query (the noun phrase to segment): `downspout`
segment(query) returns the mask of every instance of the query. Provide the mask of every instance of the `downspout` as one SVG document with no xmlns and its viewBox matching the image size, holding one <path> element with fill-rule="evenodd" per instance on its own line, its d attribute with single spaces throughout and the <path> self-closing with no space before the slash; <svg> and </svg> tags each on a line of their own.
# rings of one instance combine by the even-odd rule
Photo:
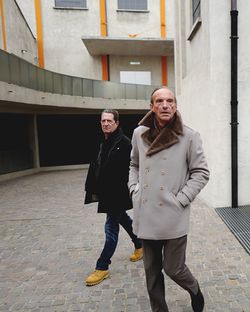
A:
<svg viewBox="0 0 250 312">
<path fill-rule="evenodd" d="M 160 23 L 161 37 L 162 39 L 166 39 L 166 21 L 165 4 L 165 0 L 160 0 Z M 167 56 L 161 56 L 162 77 L 162 86 L 166 86 L 168 85 L 167 72 Z"/>
<path fill-rule="evenodd" d="M 38 56 L 38 62 L 40 67 L 43 68 L 44 68 L 45 64 L 44 63 L 44 56 L 43 37 L 43 30 L 42 19 L 42 15 L 41 0 L 34 0 L 35 2 L 35 10 L 36 22 L 37 38 Z"/>
<path fill-rule="evenodd" d="M 106 4 L 106 0 L 100 0 L 100 26 L 101 36 L 103 37 L 107 37 L 107 13 Z M 107 55 L 101 55 L 102 69 L 102 80 L 108 81 L 109 79 L 109 56 Z"/>
<path fill-rule="evenodd" d="M 230 13 L 231 17 L 231 74 L 231 180 L 232 202 L 232 208 L 238 208 L 238 100 L 237 96 L 238 92 L 238 47 L 238 19 L 237 0 L 231 0 L 231 9 Z"/>
<path fill-rule="evenodd" d="M 4 0 L 0 0 L 0 16 L 2 29 L 2 33 L 3 47 L 4 51 L 7 51 L 6 34 L 5 26 L 5 22 L 4 5 Z"/>
</svg>

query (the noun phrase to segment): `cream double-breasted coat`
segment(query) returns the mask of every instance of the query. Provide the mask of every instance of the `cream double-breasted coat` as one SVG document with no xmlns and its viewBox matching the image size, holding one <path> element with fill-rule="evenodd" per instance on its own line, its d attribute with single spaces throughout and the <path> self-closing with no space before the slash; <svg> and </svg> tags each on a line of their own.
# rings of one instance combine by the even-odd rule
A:
<svg viewBox="0 0 250 312">
<path fill-rule="evenodd" d="M 187 234 L 189 230 L 190 209 L 190 205 L 200 191 L 207 184 L 209 177 L 209 172 L 202 146 L 202 142 L 199 133 L 192 129 L 182 124 L 180 116 L 181 128 L 181 134 L 173 132 L 177 139 L 173 141 L 173 144 L 165 148 L 160 147 L 158 151 L 148 156 L 146 155 L 150 147 L 149 143 L 141 137 L 149 129 L 152 123 L 152 117 L 150 113 L 144 122 L 147 126 L 141 125 L 135 129 L 132 140 L 132 146 L 129 179 L 128 185 L 132 196 L 134 212 L 133 223 L 133 231 L 138 237 L 143 239 L 160 240 L 171 239 L 181 237 Z M 156 149 L 163 142 L 164 136 L 158 143 Z M 149 118 L 151 121 L 147 122 Z"/>
</svg>

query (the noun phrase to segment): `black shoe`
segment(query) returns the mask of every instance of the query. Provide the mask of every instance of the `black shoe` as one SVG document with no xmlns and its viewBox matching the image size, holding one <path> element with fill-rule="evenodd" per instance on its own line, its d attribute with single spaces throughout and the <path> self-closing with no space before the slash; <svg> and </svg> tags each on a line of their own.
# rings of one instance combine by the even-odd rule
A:
<svg viewBox="0 0 250 312">
<path fill-rule="evenodd" d="M 204 307 L 204 298 L 202 293 L 198 285 L 198 293 L 196 295 L 192 293 L 190 294 L 191 296 L 191 304 L 194 312 L 202 312 Z"/>
</svg>

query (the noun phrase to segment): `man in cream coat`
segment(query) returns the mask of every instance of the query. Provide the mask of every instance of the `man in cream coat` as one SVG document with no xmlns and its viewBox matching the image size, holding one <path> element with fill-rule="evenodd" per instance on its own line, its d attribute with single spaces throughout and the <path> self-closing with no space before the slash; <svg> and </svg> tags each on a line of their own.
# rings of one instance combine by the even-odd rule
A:
<svg viewBox="0 0 250 312">
<path fill-rule="evenodd" d="M 162 270 L 181 287 L 188 291 L 191 297 L 191 304 L 194 312 L 202 312 L 204 307 L 204 298 L 197 281 L 185 264 L 185 258 L 190 215 L 190 204 L 209 180 L 209 172 L 203 151 L 201 139 L 199 133 L 186 126 L 182 122 L 180 114 L 177 110 L 176 98 L 172 91 L 164 86 L 153 91 L 151 98 L 150 110 L 141 121 L 133 133 L 129 180 L 128 184 L 133 202 L 134 212 L 133 231 L 143 241 L 144 259 L 144 265 L 147 285 L 151 306 L 153 312 L 169 312 L 165 298 L 164 278 Z"/>
</svg>

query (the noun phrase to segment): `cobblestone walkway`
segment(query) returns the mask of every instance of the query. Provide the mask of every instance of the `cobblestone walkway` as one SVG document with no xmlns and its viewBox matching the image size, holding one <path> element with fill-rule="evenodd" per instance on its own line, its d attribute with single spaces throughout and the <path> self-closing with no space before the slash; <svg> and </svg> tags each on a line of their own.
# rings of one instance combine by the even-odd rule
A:
<svg viewBox="0 0 250 312">
<path fill-rule="evenodd" d="M 96 260 L 103 245 L 103 233 L 104 215 L 96 214 L 96 204 L 83 206 L 84 193 L 83 188 L 86 171 L 82 170 L 41 173 L 0 183 L 0 311 L 50 312 L 54 311 L 111 312 L 150 312 L 146 289 L 142 260 L 134 264 L 127 259 L 134 249 L 125 232 L 121 229 L 119 244 L 111 265 L 111 277 L 100 284 L 92 287 L 85 287 L 84 279 L 94 268 Z M 205 312 L 250 312 L 250 258 L 213 209 L 196 200 L 192 207 L 191 230 L 188 244 L 187 263 L 199 281 L 206 300 Z M 166 295 L 170 312 L 192 312 L 189 295 L 166 277 Z"/>
</svg>

